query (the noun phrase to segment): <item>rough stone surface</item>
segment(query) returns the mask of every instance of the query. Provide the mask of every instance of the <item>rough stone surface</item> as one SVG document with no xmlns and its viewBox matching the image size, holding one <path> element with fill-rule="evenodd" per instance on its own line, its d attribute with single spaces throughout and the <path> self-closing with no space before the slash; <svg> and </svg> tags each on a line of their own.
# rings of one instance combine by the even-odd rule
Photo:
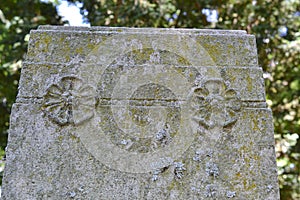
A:
<svg viewBox="0 0 300 200">
<path fill-rule="evenodd" d="M 254 36 L 249 35 L 242 31 L 198 30 L 186 29 L 140 29 L 95 27 L 91 28 L 43 26 L 36 30 L 32 30 L 27 57 L 23 65 L 17 102 L 13 105 L 7 152 L 7 160 L 3 182 L 3 200 L 64 199 L 217 199 L 274 200 L 279 199 L 273 137 L 272 114 L 266 107 L 262 71 L 257 62 L 257 56 Z"/>
</svg>

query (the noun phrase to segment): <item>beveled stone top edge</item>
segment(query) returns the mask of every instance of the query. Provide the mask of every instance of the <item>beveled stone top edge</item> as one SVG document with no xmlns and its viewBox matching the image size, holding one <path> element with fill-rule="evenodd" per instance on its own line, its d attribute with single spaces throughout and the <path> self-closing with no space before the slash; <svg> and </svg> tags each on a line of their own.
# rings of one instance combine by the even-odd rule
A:
<svg viewBox="0 0 300 200">
<path fill-rule="evenodd" d="M 124 32 L 125 33 L 140 33 L 167 34 L 175 34 L 173 33 L 180 34 L 203 34 L 224 35 L 222 34 L 229 35 L 249 35 L 246 31 L 242 30 L 230 30 L 204 29 L 172 28 L 140 28 L 118 27 L 114 27 L 96 26 L 92 27 L 76 26 L 58 26 L 42 25 L 38 27 L 38 30 L 47 31 L 55 31 L 70 32 L 68 31 L 75 32 L 103 32 L 120 33 Z"/>
</svg>

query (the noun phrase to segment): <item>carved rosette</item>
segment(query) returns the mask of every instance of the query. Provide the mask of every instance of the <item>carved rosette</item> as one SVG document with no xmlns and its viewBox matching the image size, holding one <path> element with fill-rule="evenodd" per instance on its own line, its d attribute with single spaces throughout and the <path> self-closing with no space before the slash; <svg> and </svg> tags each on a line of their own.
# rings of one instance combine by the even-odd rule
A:
<svg viewBox="0 0 300 200">
<path fill-rule="evenodd" d="M 209 79 L 200 85 L 193 88 L 193 92 L 191 102 L 191 106 L 194 112 L 193 115 L 193 120 L 194 120 L 206 128 L 211 129 L 215 127 L 227 127 L 232 125 L 236 122 L 238 118 L 238 114 L 241 109 L 241 101 L 239 96 L 237 92 L 233 89 L 227 88 L 223 80 L 224 79 L 219 79 Z"/>
<path fill-rule="evenodd" d="M 96 94 L 95 90 L 91 85 L 83 84 L 83 81 L 81 79 L 74 76 L 68 76 L 61 78 L 57 84 L 53 84 L 46 90 L 46 94 L 44 96 L 42 107 L 43 112 L 52 120 L 60 125 L 79 124 L 93 117 L 95 108 L 96 101 L 95 94 Z"/>
</svg>

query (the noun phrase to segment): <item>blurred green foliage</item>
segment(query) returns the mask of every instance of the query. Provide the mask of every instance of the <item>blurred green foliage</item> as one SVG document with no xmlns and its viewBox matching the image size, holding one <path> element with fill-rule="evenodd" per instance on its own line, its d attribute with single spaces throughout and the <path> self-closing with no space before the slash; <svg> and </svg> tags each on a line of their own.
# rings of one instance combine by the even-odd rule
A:
<svg viewBox="0 0 300 200">
<path fill-rule="evenodd" d="M 51 3 L 47 3 L 36 0 L 6 0 L 0 2 L 0 157 L 3 158 L 0 162 L 0 175 L 2 178 L 4 149 L 6 147 L 10 113 L 11 107 L 15 100 L 16 96 L 21 67 L 26 51 L 29 38 L 29 30 L 37 28 L 38 25 L 45 24 L 62 24 L 61 18 L 57 13 L 55 6 Z"/>
<path fill-rule="evenodd" d="M 81 6 L 81 13 L 87 22 L 94 26 L 158 27 L 193 28 L 234 29 L 242 29 L 256 36 L 257 42 L 259 62 L 263 69 L 266 82 L 267 101 L 273 112 L 274 118 L 277 160 L 278 164 L 281 193 L 281 200 L 300 199 L 300 107 L 299 103 L 300 97 L 300 1 L 296 0 L 66 0 Z M 43 3 L 37 0 L 8 0 L 0 4 L 0 110 L 0 145 L 5 148 L 10 108 L 15 99 L 19 76 L 19 72 L 26 48 L 29 30 L 40 24 L 62 24 L 61 20 L 52 3 L 60 1 L 54 0 Z"/>
</svg>

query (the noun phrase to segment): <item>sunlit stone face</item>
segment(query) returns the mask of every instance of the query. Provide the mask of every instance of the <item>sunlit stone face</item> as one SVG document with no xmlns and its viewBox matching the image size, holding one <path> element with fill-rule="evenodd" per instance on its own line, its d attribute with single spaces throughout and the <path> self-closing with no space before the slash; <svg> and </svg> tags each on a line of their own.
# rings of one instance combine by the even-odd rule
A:
<svg viewBox="0 0 300 200">
<path fill-rule="evenodd" d="M 262 70 L 258 67 L 254 37 L 242 31 L 195 30 L 179 29 L 141 29 L 96 27 L 92 28 L 50 27 L 44 26 L 32 31 L 27 60 L 24 64 L 17 101 L 13 108 L 7 156 L 7 164 L 3 185 L 4 199 L 182 199 L 279 199 L 274 152 L 272 118 L 270 111 L 266 108 Z"/>
</svg>

